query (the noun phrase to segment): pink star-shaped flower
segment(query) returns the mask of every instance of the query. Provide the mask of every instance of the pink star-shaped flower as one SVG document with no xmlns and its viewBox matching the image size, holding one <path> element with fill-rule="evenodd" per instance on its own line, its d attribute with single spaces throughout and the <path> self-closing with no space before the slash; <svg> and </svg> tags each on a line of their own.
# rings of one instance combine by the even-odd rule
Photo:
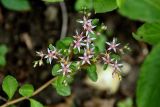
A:
<svg viewBox="0 0 160 107">
<path fill-rule="evenodd" d="M 93 58 L 94 52 L 95 47 L 94 49 L 94 47 L 90 48 L 88 46 L 86 50 L 85 50 L 87 54 L 87 55 L 91 55 Z"/>
<path fill-rule="evenodd" d="M 77 48 L 80 53 L 80 49 L 82 45 L 83 46 L 86 44 L 82 43 L 82 39 L 85 37 L 82 36 L 83 34 L 84 33 L 78 34 L 77 30 L 76 32 L 76 36 L 74 36 L 75 40 L 73 41 L 74 43 L 74 48 Z"/>
<path fill-rule="evenodd" d="M 118 64 L 117 60 L 112 64 L 110 65 L 113 67 L 114 71 L 119 70 L 117 71 L 121 71 L 120 68 L 121 66 L 122 68 L 123 64 Z"/>
<path fill-rule="evenodd" d="M 111 64 L 112 60 L 113 61 L 110 57 L 110 54 L 108 53 L 106 53 L 104 57 L 102 57 L 103 60 L 105 64 Z"/>
<path fill-rule="evenodd" d="M 70 67 L 71 63 L 65 64 L 66 63 L 61 63 L 61 69 L 56 72 L 63 72 L 63 76 L 64 76 L 69 73 L 71 72 L 71 71 L 69 67 Z"/>
<path fill-rule="evenodd" d="M 80 35 L 76 29 L 76 35 L 72 37 L 74 37 L 74 39 L 79 40 L 84 38 L 83 33 L 83 32 L 80 33 Z"/>
<path fill-rule="evenodd" d="M 36 52 L 37 56 L 41 57 L 42 58 L 43 58 L 45 54 L 41 51 L 40 52 Z"/>
<path fill-rule="evenodd" d="M 86 29 L 86 34 L 87 36 L 90 31 L 93 35 L 94 34 L 93 29 L 94 28 L 97 26 L 93 26 L 92 23 L 92 19 L 87 19 L 84 15 L 83 20 L 84 21 L 78 21 L 78 22 L 83 24 L 83 27 L 85 31 Z"/>
<path fill-rule="evenodd" d="M 90 58 L 94 57 L 92 56 L 94 55 L 87 55 L 86 48 L 83 56 L 84 57 L 79 57 L 82 61 L 82 65 L 86 63 L 91 64 L 90 62 Z"/>
<path fill-rule="evenodd" d="M 82 45 L 83 47 L 85 44 L 80 41 L 82 40 L 76 40 L 78 41 L 74 40 L 74 48 L 77 48 L 80 53 L 80 49 Z"/>
<path fill-rule="evenodd" d="M 58 55 L 57 51 L 55 47 L 52 47 L 55 49 L 51 50 L 48 48 L 47 52 L 48 50 L 48 54 L 44 57 L 48 59 L 50 64 L 51 64 L 52 60 L 54 59 L 58 59 L 57 56 Z"/>
<path fill-rule="evenodd" d="M 121 43 L 116 43 L 116 38 L 113 38 L 113 40 L 110 44 L 110 42 L 106 42 L 106 44 L 110 45 L 109 46 L 108 50 L 114 50 L 112 51 L 116 52 L 117 48 L 120 44 Z"/>
<path fill-rule="evenodd" d="M 89 44 L 90 46 L 93 41 L 94 40 L 97 38 L 92 38 L 88 35 L 86 39 L 84 41 L 86 44 L 87 48 L 89 48 Z"/>
</svg>

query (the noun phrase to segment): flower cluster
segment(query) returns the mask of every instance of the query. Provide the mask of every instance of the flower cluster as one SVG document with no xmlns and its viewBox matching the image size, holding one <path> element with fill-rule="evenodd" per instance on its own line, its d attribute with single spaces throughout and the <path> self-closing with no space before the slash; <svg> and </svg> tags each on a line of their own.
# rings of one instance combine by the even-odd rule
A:
<svg viewBox="0 0 160 107">
<path fill-rule="evenodd" d="M 114 57 L 114 55 L 118 55 L 120 52 L 120 43 L 118 43 L 116 37 L 115 39 L 114 37 L 112 42 L 106 42 L 107 48 L 105 53 L 103 53 L 99 52 L 99 54 L 95 54 L 96 52 L 96 47 L 94 42 L 96 41 L 96 37 L 92 35 L 94 35 L 100 32 L 95 32 L 94 30 L 96 26 L 92 24 L 93 19 L 87 19 L 89 18 L 85 16 L 84 15 L 83 20 L 77 21 L 82 24 L 82 28 L 80 31 L 82 32 L 78 32 L 76 29 L 76 33 L 73 37 L 71 42 L 63 43 L 65 41 L 61 40 L 61 45 L 67 45 L 65 46 L 69 48 L 67 49 L 59 48 L 52 46 L 54 45 L 49 46 L 47 55 L 42 52 L 37 52 L 37 54 L 40 58 L 41 56 L 40 60 L 36 61 L 34 66 L 38 66 L 37 65 L 41 66 L 43 63 L 43 59 L 47 59 L 48 63 L 51 64 L 54 59 L 56 63 L 59 64 L 60 68 L 56 71 L 60 75 L 62 74 L 64 77 L 75 73 L 75 70 L 77 70 L 80 68 L 87 67 L 85 66 L 90 66 L 99 62 L 103 62 L 105 65 L 109 65 L 113 67 L 113 74 L 115 74 L 115 73 L 119 75 L 121 71 L 122 64 L 120 64 L 118 59 Z M 76 49 L 78 51 L 75 53 Z M 76 66 L 75 64 L 76 61 Z"/>
<path fill-rule="evenodd" d="M 118 63 L 118 60 L 113 58 L 111 58 L 111 55 L 114 51 L 114 54 L 118 53 L 119 49 L 120 51 L 119 45 L 120 47 L 120 43 L 115 43 L 117 42 L 116 37 L 115 39 L 114 37 L 112 42 L 106 42 L 106 43 L 108 46 L 108 48 L 106 52 L 102 58 L 102 59 L 104 62 L 104 63 L 113 67 L 113 74 L 117 73 L 120 77 L 119 73 L 120 74 L 119 72 L 121 71 L 121 67 L 124 66 L 122 64 Z"/>
</svg>

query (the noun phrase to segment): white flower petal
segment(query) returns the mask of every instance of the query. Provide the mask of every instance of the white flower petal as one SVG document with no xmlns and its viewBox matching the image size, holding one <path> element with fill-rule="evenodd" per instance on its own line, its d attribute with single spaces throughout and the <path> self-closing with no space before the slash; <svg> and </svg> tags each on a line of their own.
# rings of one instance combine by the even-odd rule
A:
<svg viewBox="0 0 160 107">
<path fill-rule="evenodd" d="M 119 46 L 121 44 L 119 43 L 114 46 Z"/>
<path fill-rule="evenodd" d="M 113 48 L 114 52 L 116 52 L 116 48 Z"/>
<path fill-rule="evenodd" d="M 62 68 L 64 68 L 65 67 L 63 63 L 61 63 Z"/>
<path fill-rule="evenodd" d="M 78 57 L 83 60 L 85 58 L 83 57 Z"/>
<path fill-rule="evenodd" d="M 94 34 L 93 30 L 89 31 L 93 34 Z"/>
<path fill-rule="evenodd" d="M 80 23 L 85 23 L 81 20 L 80 21 L 76 21 Z"/>
<path fill-rule="evenodd" d="M 85 63 L 85 61 L 82 61 L 82 65 L 86 64 Z"/>
<path fill-rule="evenodd" d="M 91 64 L 89 60 L 86 61 L 88 62 L 86 63 Z"/>
<path fill-rule="evenodd" d="M 95 28 L 97 26 L 92 26 L 92 28 Z"/>
<path fill-rule="evenodd" d="M 53 59 L 49 57 L 48 59 L 50 64 L 51 64 L 52 60 Z"/>
<path fill-rule="evenodd" d="M 56 72 L 62 72 L 62 69 L 60 69 Z"/>
<path fill-rule="evenodd" d="M 59 59 L 55 56 L 53 56 L 54 59 Z"/>
<path fill-rule="evenodd" d="M 111 45 L 111 43 L 107 42 L 106 43 L 106 44 Z"/>
<path fill-rule="evenodd" d="M 48 58 L 50 56 L 47 55 L 43 58 Z"/>
<path fill-rule="evenodd" d="M 86 36 L 87 36 L 89 32 L 87 30 L 86 32 Z"/>
<path fill-rule="evenodd" d="M 78 51 L 80 52 L 80 47 L 78 47 Z"/>
<path fill-rule="evenodd" d="M 49 48 L 47 49 L 48 53 L 50 53 L 50 49 Z"/>
</svg>

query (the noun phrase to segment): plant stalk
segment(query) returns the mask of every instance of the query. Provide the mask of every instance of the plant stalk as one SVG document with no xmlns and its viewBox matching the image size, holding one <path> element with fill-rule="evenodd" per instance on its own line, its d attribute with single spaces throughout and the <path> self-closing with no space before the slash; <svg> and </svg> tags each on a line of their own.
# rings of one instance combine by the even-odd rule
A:
<svg viewBox="0 0 160 107">
<path fill-rule="evenodd" d="M 9 101 L 2 105 L 0 107 L 7 107 L 7 106 L 15 104 L 19 102 L 30 98 L 31 97 L 32 97 L 36 95 L 46 88 L 55 80 L 56 80 L 56 78 L 52 78 L 52 79 L 48 81 L 36 90 L 34 92 L 31 96 L 27 97 L 22 97 Z"/>
</svg>

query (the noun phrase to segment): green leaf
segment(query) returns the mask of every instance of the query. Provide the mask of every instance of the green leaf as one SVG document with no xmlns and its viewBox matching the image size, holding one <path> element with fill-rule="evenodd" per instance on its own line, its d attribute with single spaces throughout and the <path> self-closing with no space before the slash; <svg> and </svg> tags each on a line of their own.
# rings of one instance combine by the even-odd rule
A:
<svg viewBox="0 0 160 107">
<path fill-rule="evenodd" d="M 105 50 L 105 46 L 106 42 L 105 44 L 106 40 L 106 37 L 103 35 L 94 35 L 95 39 L 96 38 L 95 42 L 95 46 L 97 46 L 100 52 L 104 52 Z"/>
<path fill-rule="evenodd" d="M 33 107 L 44 107 L 41 103 L 33 99 L 29 99 L 30 101 L 30 106 Z"/>
<path fill-rule="evenodd" d="M 96 82 L 98 78 L 98 76 L 96 70 L 96 66 L 97 65 L 93 64 L 87 67 L 87 74 L 92 81 Z"/>
<path fill-rule="evenodd" d="M 56 79 L 58 80 L 55 80 L 53 84 L 52 84 L 55 88 L 58 94 L 62 96 L 68 96 L 72 93 L 71 92 L 70 86 L 64 84 L 64 82 L 65 78 L 64 80 L 65 77 L 60 76 Z"/>
<path fill-rule="evenodd" d="M 66 48 L 64 43 L 60 40 L 56 42 L 56 48 L 61 49 L 65 49 Z"/>
<path fill-rule="evenodd" d="M 59 69 L 60 71 L 60 66 L 61 68 L 60 64 L 55 64 L 52 69 L 52 75 L 55 76 L 61 73 L 57 72 Z"/>
<path fill-rule="evenodd" d="M 103 70 L 106 70 L 108 66 L 108 64 L 104 64 L 103 66 Z"/>
<path fill-rule="evenodd" d="M 49 44 L 49 48 L 50 50 L 54 50 L 54 46 L 51 44 Z"/>
<path fill-rule="evenodd" d="M 149 55 L 148 55 L 143 64 L 140 71 L 140 74 L 138 82 L 137 91 L 137 101 L 138 107 L 160 107 L 160 103 L 159 99 L 160 95 L 160 78 L 159 80 L 160 76 L 160 43 L 158 44 L 154 47 Z"/>
<path fill-rule="evenodd" d="M 78 49 L 77 48 L 73 48 L 73 52 L 75 55 L 79 53 Z"/>
<path fill-rule="evenodd" d="M 100 20 L 96 18 L 92 20 L 92 25 L 96 25 L 94 26 L 98 25 L 99 21 Z"/>
<path fill-rule="evenodd" d="M 65 37 L 65 38 L 61 40 L 65 46 L 71 46 L 69 45 L 73 42 L 73 38 L 71 37 Z"/>
<path fill-rule="evenodd" d="M 7 46 L 2 44 L 1 46 L 0 44 L 0 55 L 5 55 L 8 51 L 8 50 Z"/>
<path fill-rule="evenodd" d="M 8 9 L 18 11 L 27 11 L 31 9 L 31 7 L 28 0 L 1 0 L 2 3 L 4 7 L 6 7 Z"/>
<path fill-rule="evenodd" d="M 120 7 L 124 4 L 125 0 L 116 0 L 118 7 Z"/>
<path fill-rule="evenodd" d="M 5 56 L 1 55 L 0 56 L 0 67 L 1 67 L 5 66 L 7 62 L 6 61 Z"/>
<path fill-rule="evenodd" d="M 73 41 L 73 38 L 71 37 L 65 37 L 64 39 L 60 40 L 56 43 L 56 47 L 59 49 L 65 49 L 69 47 Z"/>
<path fill-rule="evenodd" d="M 119 12 L 123 15 L 128 17 L 132 19 L 140 20 L 150 22 L 156 22 L 160 21 L 159 18 L 160 20 L 160 0 L 119 0 L 119 2 L 118 3 L 120 7 Z"/>
<path fill-rule="evenodd" d="M 57 93 L 62 96 L 68 96 L 72 93 L 71 92 L 70 86 L 66 85 L 68 86 L 61 85 L 58 85 L 56 88 Z"/>
<path fill-rule="evenodd" d="M 111 55 L 111 59 L 117 60 L 121 60 L 121 56 L 117 54 L 111 54 L 110 57 Z"/>
<path fill-rule="evenodd" d="M 94 0 L 94 8 L 96 13 L 102 13 L 111 11 L 117 8 L 116 0 Z"/>
<path fill-rule="evenodd" d="M 131 98 L 128 98 L 122 101 L 118 102 L 117 107 L 133 107 L 133 102 Z"/>
<path fill-rule="evenodd" d="M 154 45 L 158 43 L 159 41 L 160 43 L 160 23 L 146 23 L 144 24 L 137 30 L 136 34 L 133 34 L 134 38 L 140 41 L 143 41 L 148 43 L 152 45 Z"/>
<path fill-rule="evenodd" d="M 77 62 L 75 61 L 71 63 L 70 68 L 71 68 L 73 72 L 77 70 L 78 68 Z"/>
<path fill-rule="evenodd" d="M 77 0 L 75 5 L 75 9 L 79 11 L 84 9 L 85 8 L 91 10 L 94 8 L 95 12 L 98 13 L 108 12 L 113 10 L 117 8 L 116 0 Z"/>
<path fill-rule="evenodd" d="M 11 99 L 16 91 L 18 87 L 18 83 L 16 79 L 13 77 L 9 75 L 7 76 L 3 79 L 2 88 L 4 92 L 8 95 L 9 99 Z"/>
<path fill-rule="evenodd" d="M 93 2 L 92 1 L 94 0 L 77 0 L 75 6 L 75 10 L 80 11 L 86 8 L 87 9 L 92 10 L 93 8 Z"/>
<path fill-rule="evenodd" d="M 19 93 L 23 96 L 27 96 L 28 97 L 32 95 L 34 91 L 34 87 L 30 84 L 26 84 L 24 85 L 19 89 Z"/>
<path fill-rule="evenodd" d="M 63 2 L 65 0 L 42 0 L 45 2 Z"/>
<path fill-rule="evenodd" d="M 99 48 L 97 47 L 99 46 L 95 46 L 94 49 L 95 56 L 96 54 L 97 56 L 100 52 Z"/>
</svg>

